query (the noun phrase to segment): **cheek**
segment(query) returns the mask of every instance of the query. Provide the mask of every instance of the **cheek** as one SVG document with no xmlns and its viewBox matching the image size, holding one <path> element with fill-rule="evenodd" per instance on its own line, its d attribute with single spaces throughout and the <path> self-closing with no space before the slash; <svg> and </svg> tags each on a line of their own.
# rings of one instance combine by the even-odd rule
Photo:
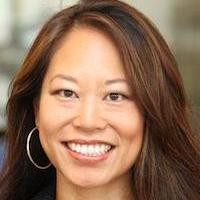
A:
<svg viewBox="0 0 200 200">
<path fill-rule="evenodd" d="M 140 115 L 135 115 L 135 117 L 130 116 L 127 120 L 121 127 L 121 136 L 120 134 L 123 151 L 121 152 L 123 153 L 122 157 L 124 157 L 123 164 L 124 162 L 124 166 L 133 166 L 137 158 L 138 157 L 142 147 L 143 138 L 144 126 L 144 121 L 142 116 Z"/>
<path fill-rule="evenodd" d="M 47 96 L 45 98 L 45 96 L 41 99 L 40 106 L 40 107 L 38 115 L 38 125 L 43 129 L 51 130 L 50 132 L 54 131 L 61 128 L 63 126 L 71 121 L 73 117 L 74 109 L 67 107 L 65 106 L 67 105 L 61 105 L 57 102 L 56 102 L 54 98 Z"/>
<path fill-rule="evenodd" d="M 37 113 L 37 123 L 39 131 L 40 139 L 41 142 L 44 149 L 47 149 L 48 146 L 52 145 L 52 142 L 55 141 L 56 136 L 59 129 L 62 126 L 63 122 L 63 118 L 64 114 L 62 111 L 60 112 L 59 113 L 56 107 L 57 106 L 52 105 L 50 101 L 50 100 L 41 99 L 38 115 Z"/>
<path fill-rule="evenodd" d="M 131 112 L 122 112 L 122 114 L 117 116 L 113 116 L 113 119 L 115 119 L 115 127 L 119 141 L 118 157 L 118 161 L 117 165 L 122 173 L 127 172 L 131 169 L 139 155 L 142 147 L 143 136 L 144 126 L 144 121 L 142 116 L 139 112 L 135 112 L 135 110 L 129 111 Z"/>
<path fill-rule="evenodd" d="M 131 108 L 125 110 L 127 111 L 125 113 L 124 111 L 117 115 L 118 114 L 113 115 L 112 117 L 113 121 L 112 121 L 117 131 L 119 140 L 122 148 L 121 155 L 124 158 L 123 163 L 129 165 L 133 164 L 141 149 L 143 139 L 144 125 L 144 120 L 143 116 L 137 107 L 133 105 Z"/>
<path fill-rule="evenodd" d="M 64 114 L 61 110 L 60 113 L 57 109 L 57 112 L 55 106 L 49 106 L 49 104 L 43 104 L 41 103 L 40 109 L 38 115 L 38 124 L 40 141 L 43 148 L 49 158 L 53 164 L 54 166 L 56 162 L 56 155 L 58 142 L 60 139 L 60 131 L 65 123 L 63 119 Z"/>
<path fill-rule="evenodd" d="M 111 123 L 120 131 L 118 131 L 123 137 L 128 139 L 132 139 L 136 137 L 142 137 L 143 133 L 144 125 L 144 120 L 142 115 L 134 106 L 134 109 L 126 109 L 126 112 L 124 111 L 117 114 L 116 113 L 109 117 L 112 122 Z"/>
<path fill-rule="evenodd" d="M 125 135 L 128 139 L 132 139 L 136 137 L 141 137 L 143 134 L 143 127 L 144 125 L 143 120 L 144 119 L 135 117 L 131 117 L 122 123 L 121 124 L 121 128 Z"/>
</svg>

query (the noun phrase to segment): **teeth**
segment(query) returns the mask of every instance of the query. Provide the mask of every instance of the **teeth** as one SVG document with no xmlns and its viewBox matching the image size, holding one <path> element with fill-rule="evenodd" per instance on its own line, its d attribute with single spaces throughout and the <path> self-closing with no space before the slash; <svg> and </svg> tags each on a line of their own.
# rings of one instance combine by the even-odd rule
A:
<svg viewBox="0 0 200 200">
<path fill-rule="evenodd" d="M 70 143 L 66 143 L 68 144 L 68 148 L 73 151 L 79 153 L 83 155 L 94 157 L 95 156 L 99 156 L 104 154 L 110 150 L 111 149 L 111 145 L 105 144 L 79 144 L 71 142 L 68 142 Z"/>
</svg>

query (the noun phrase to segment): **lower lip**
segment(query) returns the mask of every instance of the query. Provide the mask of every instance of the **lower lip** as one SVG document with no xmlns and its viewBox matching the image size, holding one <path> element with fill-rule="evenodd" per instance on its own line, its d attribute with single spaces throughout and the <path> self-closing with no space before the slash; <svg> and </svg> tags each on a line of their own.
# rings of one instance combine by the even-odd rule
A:
<svg viewBox="0 0 200 200">
<path fill-rule="evenodd" d="M 91 157 L 93 156 L 88 156 L 75 152 L 71 150 L 67 147 L 65 146 L 67 145 L 64 145 L 68 152 L 71 157 L 76 160 L 84 164 L 94 164 L 107 160 L 111 154 L 111 152 L 114 150 L 112 149 L 104 154 L 97 156 Z"/>
</svg>

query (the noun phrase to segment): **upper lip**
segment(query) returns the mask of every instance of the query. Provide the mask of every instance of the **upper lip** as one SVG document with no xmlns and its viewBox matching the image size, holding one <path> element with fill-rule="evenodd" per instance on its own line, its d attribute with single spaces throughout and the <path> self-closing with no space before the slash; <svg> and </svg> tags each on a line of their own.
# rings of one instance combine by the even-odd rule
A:
<svg viewBox="0 0 200 200">
<path fill-rule="evenodd" d="M 77 139 L 73 139 L 71 140 L 67 140 L 62 142 L 68 142 L 82 144 L 107 144 L 113 146 L 117 146 L 113 144 L 113 143 L 101 140 L 91 140 Z"/>
</svg>

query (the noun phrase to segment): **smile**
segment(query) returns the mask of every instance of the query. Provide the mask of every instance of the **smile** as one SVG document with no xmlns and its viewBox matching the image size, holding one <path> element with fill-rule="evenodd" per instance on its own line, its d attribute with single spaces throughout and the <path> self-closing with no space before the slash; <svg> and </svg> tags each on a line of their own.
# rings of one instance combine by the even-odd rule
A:
<svg viewBox="0 0 200 200">
<path fill-rule="evenodd" d="M 84 156 L 95 157 L 101 156 L 105 154 L 109 151 L 111 150 L 112 146 L 113 145 L 105 144 L 83 144 L 72 142 L 67 142 L 67 145 L 68 149 L 72 151 L 80 154 Z"/>
</svg>

